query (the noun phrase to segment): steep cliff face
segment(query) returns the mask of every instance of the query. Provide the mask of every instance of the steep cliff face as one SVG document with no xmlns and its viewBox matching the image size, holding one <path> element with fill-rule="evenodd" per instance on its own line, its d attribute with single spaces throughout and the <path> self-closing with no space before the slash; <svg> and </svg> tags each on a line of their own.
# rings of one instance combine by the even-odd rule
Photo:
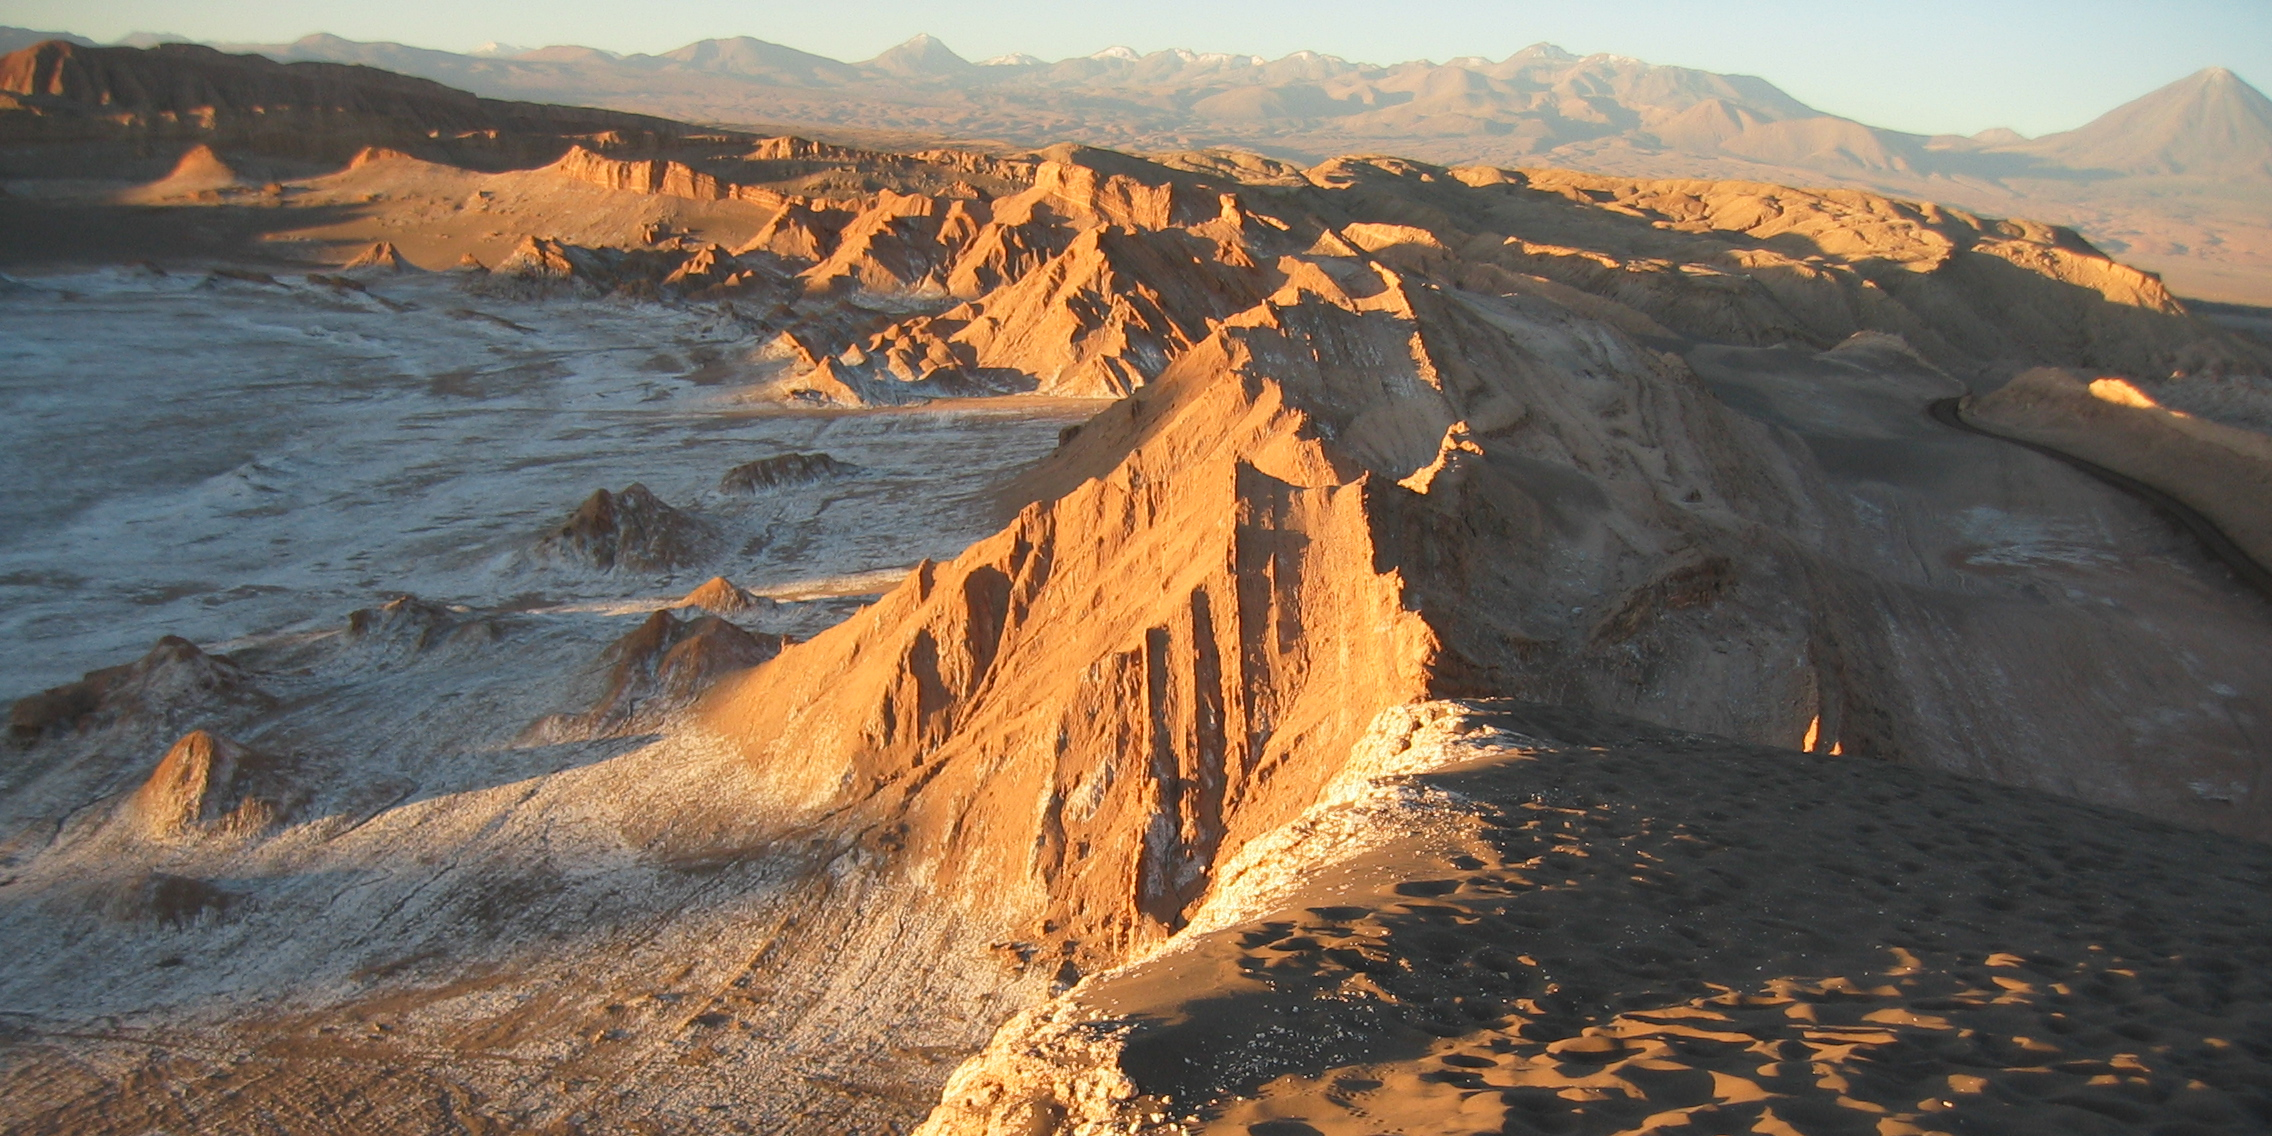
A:
<svg viewBox="0 0 2272 1136">
<path fill-rule="evenodd" d="M 753 383 L 851 406 L 1028 390 L 1097 400 L 1037 466 L 1003 454 L 1058 427 L 1023 417 L 1014 441 L 897 451 L 914 414 L 751 415 L 814 425 L 666 484 L 677 501 L 727 468 L 720 496 L 683 515 L 641 488 L 597 495 L 523 552 L 620 600 L 606 613 L 523 594 L 487 611 L 404 599 L 356 614 L 340 636 L 288 634 L 233 664 L 172 639 L 145 661 L 25 700 L 10 720 L 53 815 L 4 815 L 13 885 L 0 930 L 38 955 L 13 989 L 88 1017 L 162 997 L 182 1021 L 271 980 L 317 1009 L 247 1024 L 155 1088 L 52 1088 L 111 1127 L 154 1127 L 183 1083 L 226 1118 L 365 1095 L 387 1103 L 369 1128 L 639 1123 L 699 1132 L 727 1101 L 769 1132 L 905 1129 L 958 1058 L 1030 995 L 1144 955 L 1183 931 L 1265 936 L 1216 958 L 1227 968 L 1310 952 L 1364 998 L 1377 935 L 1437 943 L 1404 901 L 1493 918 L 1499 887 L 1576 888 L 1556 837 L 1661 817 L 1746 841 L 1767 783 L 1808 820 L 1758 859 L 1822 845 L 1873 865 L 1907 856 L 1907 831 L 1816 806 L 1842 782 L 1783 778 L 1777 763 L 1882 758 L 1887 793 L 1916 765 L 1990 778 L 2247 836 L 2272 835 L 2257 707 L 2272 704 L 2260 653 L 2272 620 L 2143 508 L 2035 455 L 1927 418 L 1970 375 L 2035 362 L 2134 370 L 2254 366 L 2249 349 L 2195 323 L 2152 284 L 2057 231 L 1872 197 L 1350 159 L 1309 170 L 1206 154 L 1157 164 L 1094 151 L 894 159 L 776 139 L 722 160 L 621 155 L 600 138 L 566 163 L 450 185 L 470 224 L 490 225 L 522 191 L 627 210 L 613 229 L 528 239 L 462 280 L 475 293 L 748 287 L 683 349 L 712 382 L 743 344 Z M 1258 879 L 1323 870 L 1368 833 L 1334 826 L 1356 783 L 1419 771 L 1446 700 L 1485 697 L 1662 723 L 1643 753 L 1605 756 L 1600 733 L 1565 736 L 1555 775 L 1505 781 L 1494 811 L 1554 813 L 1566 830 L 1367 882 L 1366 913 L 1251 927 Z M 1569 980 L 1536 1018 L 1568 1030 L 1611 1000 L 1592 941 L 1679 952 L 1687 909 L 1727 881 L 1627 864 L 1694 849 L 1670 828 L 1585 858 L 1602 885 L 1547 911 L 1606 911 Z M 795 544 L 856 536 L 861 574 L 811 581 L 830 600 L 773 606 L 719 578 L 674 603 L 634 577 L 686 567 L 798 563 L 739 540 L 775 516 Z M 802 644 L 772 633 L 828 627 L 918 537 L 930 505 L 987 492 L 961 472 L 1009 476 L 1004 527 Z M 63 901 L 161 936 L 202 927 L 227 981 L 179 988 L 151 939 L 53 934 Z M 1839 866 L 1777 900 L 1792 924 L 1886 914 Z M 257 1047 L 285 1071 L 242 1094 L 203 1074 Z M 398 1028 L 366 1062 L 335 1062 L 340 1019 Z M 428 169 L 375 153 L 343 205 Z M 692 201 L 741 211 L 731 236 L 665 224 Z M 1644 778 L 1685 810 L 1638 815 L 1618 804 L 1620 779 Z M 1461 1043 L 1527 1045 L 1525 1060 L 1612 1053 L 1520 1033 Z M 1700 730 L 1782 748 L 1702 767 Z M 956 423 L 1062 412 L 1010 400 L 940 411 Z M 107 967 L 146 986 L 80 1003 L 70 984 Z M 452 314 L 525 337 L 538 306 Z M 760 175 L 786 196 L 766 223 L 740 194 Z M 896 499 L 891 522 L 836 520 L 860 500 Z M 1016 1078 L 1037 1047 L 1013 1032 L 1001 1051 Z M 262 781 L 266 754 L 291 755 L 293 777 Z M 1763 973 L 1740 951 L 1712 979 Z M 1748 1040 L 1710 1060 L 1739 1073 Z M 1051 1039 L 1098 1040 L 1086 1018 Z"/>
<path fill-rule="evenodd" d="M 1181 355 L 1154 383 L 1085 425 L 1027 484 L 1041 500 L 951 564 L 929 564 L 877 604 L 709 700 L 706 724 L 738 742 L 787 800 L 904 851 L 909 873 L 1009 913 L 1014 932 L 1084 966 L 1122 957 L 1178 927 L 1224 857 L 1309 807 L 1377 712 L 1430 694 L 1500 686 L 1538 695 L 1616 686 L 1615 666 L 1581 634 L 1567 659 L 1571 625 L 1607 618 L 1611 643 L 1661 635 L 1736 589 L 1736 567 L 1708 546 L 1726 542 L 1725 496 L 1751 496 L 1767 475 L 1687 439 L 1739 431 L 1680 368 L 1629 344 L 1457 300 L 1350 257 L 1288 261 L 1285 286 Z M 1682 705 L 1730 729 L 1795 732 L 1805 720 L 1795 694 L 1730 708 L 1720 674 L 1700 674 L 1681 688 Z M 1667 525 L 1672 502 L 1708 491 L 1723 516 Z M 1639 590 L 1606 616 L 1596 594 L 1622 580 Z M 1735 599 L 1755 623 L 1790 624 L 1759 602 Z M 1760 655 L 1784 654 L 1800 635 L 1787 627 Z M 1624 397 L 1637 403 L 1604 418 L 1584 408 Z"/>
<path fill-rule="evenodd" d="M 880 840 L 908 851 L 912 873 L 1023 916 L 1021 932 L 1087 962 L 1123 954 L 1173 929 L 1205 889 L 1218 854 L 1302 809 L 1327 769 L 1309 755 L 1345 750 L 1376 709 L 1421 695 L 1435 636 L 1403 605 L 1396 577 L 1378 571 L 1366 500 L 1378 488 L 1358 469 L 1327 454 L 1280 383 L 1258 371 L 1228 377 L 1211 365 L 1247 349 L 1225 339 L 1210 357 L 1081 432 L 1063 461 L 1111 463 L 1112 472 L 1024 510 L 1008 528 L 947 564 L 928 564 L 883 600 L 710 701 L 708 724 L 742 743 L 763 772 L 815 814 L 854 809 Z"/>
</svg>

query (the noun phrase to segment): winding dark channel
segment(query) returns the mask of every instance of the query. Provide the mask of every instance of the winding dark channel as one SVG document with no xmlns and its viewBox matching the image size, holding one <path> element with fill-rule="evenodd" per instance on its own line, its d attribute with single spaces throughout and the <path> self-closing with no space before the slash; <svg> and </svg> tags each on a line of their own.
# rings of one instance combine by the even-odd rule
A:
<svg viewBox="0 0 2272 1136">
<path fill-rule="evenodd" d="M 2272 573 L 2243 550 L 2208 517 L 2164 491 L 2129 476 L 2051 447 L 1992 432 L 1964 420 L 1960 413 L 1963 397 L 1937 399 L 1929 404 L 1926 411 L 1933 420 L 1950 427 L 2032 450 L 2071 466 L 2150 505 L 2184 527 L 2244 584 L 2272 602 Z"/>
</svg>

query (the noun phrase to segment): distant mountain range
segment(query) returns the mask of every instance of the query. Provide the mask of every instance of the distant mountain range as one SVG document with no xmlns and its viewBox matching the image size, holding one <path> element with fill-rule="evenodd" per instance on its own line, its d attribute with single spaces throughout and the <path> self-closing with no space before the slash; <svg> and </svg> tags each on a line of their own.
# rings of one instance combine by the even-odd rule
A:
<svg viewBox="0 0 2272 1136">
<path fill-rule="evenodd" d="M 1630 167 L 1668 162 L 1723 176 L 1753 166 L 1808 170 L 1869 184 L 1939 177 L 1994 182 L 2149 174 L 2272 181 L 2272 101 L 2227 70 L 2209 69 L 2122 106 L 2077 130 L 2031 140 L 2002 129 L 1975 136 L 1925 136 L 1877 128 L 1811 108 L 1762 78 L 1659 65 L 1616 55 L 1577 56 L 1543 43 L 1496 61 L 1473 57 L 1382 66 L 1303 51 L 1274 60 L 1240 54 L 1114 49 L 1051 63 L 1019 54 L 972 63 L 931 35 L 920 35 L 867 61 L 848 63 L 747 36 L 700 41 L 667 53 L 623 55 L 573 45 L 524 50 L 497 43 L 463 54 L 318 34 L 287 44 L 213 44 L 280 60 L 362 64 L 439 81 L 486 97 L 587 104 L 722 124 L 906 131 L 1035 146 L 1070 140 L 1147 150 L 1231 146 L 1307 161 L 1368 148 L 1437 161 Z M 0 50 L 14 50 L 48 34 L 0 28 Z"/>
<path fill-rule="evenodd" d="M 359 64 L 438 81 L 488 98 L 585 105 L 703 123 L 798 132 L 872 144 L 941 139 L 1033 148 L 1066 140 L 1143 152 L 1229 147 L 1307 163 L 1350 152 L 1387 153 L 1445 163 L 1567 167 L 1634 176 L 1688 176 L 1858 186 L 1993 211 L 2023 210 L 2074 225 L 2165 272 L 2217 257 L 2224 278 L 2207 290 L 2235 297 L 2233 272 L 2264 277 L 2241 292 L 2272 303 L 2272 186 L 2272 101 L 2228 70 L 2209 68 L 2121 106 L 2076 130 L 2030 139 L 2008 130 L 1936 137 L 1888 130 L 1815 110 L 1762 78 L 1659 65 L 1607 53 L 1580 57 L 1543 43 L 1496 61 L 1475 57 L 1378 65 L 1302 51 L 1272 61 L 1255 55 L 1118 49 L 1052 62 L 1018 54 L 971 62 L 934 36 L 920 35 L 869 60 L 848 63 L 747 36 L 705 40 L 659 55 L 621 55 L 577 45 L 522 49 L 495 43 L 465 54 L 315 34 L 289 44 L 213 44 L 280 60 Z M 25 46 L 50 34 L 0 28 L 0 51 Z M 138 34 L 136 45 L 171 38 Z"/>
</svg>

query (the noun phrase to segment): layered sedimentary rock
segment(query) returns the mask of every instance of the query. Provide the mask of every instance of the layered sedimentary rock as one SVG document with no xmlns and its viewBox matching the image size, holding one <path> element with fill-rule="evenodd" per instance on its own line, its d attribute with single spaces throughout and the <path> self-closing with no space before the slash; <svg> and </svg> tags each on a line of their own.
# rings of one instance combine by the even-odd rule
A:
<svg viewBox="0 0 2272 1136">
<path fill-rule="evenodd" d="M 530 240 L 467 288 L 762 287 L 763 302 L 705 307 L 772 393 L 855 405 L 1026 391 L 1094 397 L 1096 413 L 1009 488 L 1008 524 L 809 641 L 792 645 L 726 619 L 753 597 L 720 577 L 652 616 L 654 580 L 561 575 L 583 598 L 516 596 L 510 617 L 404 598 L 352 616 L 346 633 L 284 632 L 245 656 L 290 700 L 272 717 L 177 721 L 129 746 L 100 730 L 109 686 L 27 711 L 43 801 L 110 802 L 77 828 L 32 815 L 0 835 L 18 896 L 0 930 L 45 952 L 18 992 L 94 968 L 53 954 L 48 911 L 113 895 L 103 964 L 157 978 L 93 1006 L 179 996 L 170 1026 L 284 973 L 314 1009 L 249 1022 L 148 1090 L 52 1079 L 36 1089 L 50 1127 L 319 1115 L 340 1099 L 376 1100 L 366 1127 L 714 1125 L 721 1103 L 773 1131 L 905 1128 L 991 1026 L 1048 989 L 1196 940 L 1214 972 L 1159 970 L 1198 1000 L 1260 963 L 1291 1022 L 1448 1030 L 1447 1058 L 1520 1052 L 1524 1090 L 1548 1084 L 1559 1061 L 1673 1075 L 1679 1108 L 1738 1106 L 1746 1039 L 1652 1070 L 1663 1029 L 1623 1013 L 1729 1012 L 1627 977 L 1718 982 L 1772 1009 L 1776 1045 L 1813 1041 L 1801 1012 L 1939 1013 L 1860 981 L 1891 906 L 1989 946 L 1966 909 L 1903 892 L 1893 872 L 1952 784 L 1903 765 L 2000 780 L 2249 837 L 2272 834 L 2255 738 L 2268 617 L 2144 508 L 2032 453 L 1936 423 L 1926 406 L 2027 366 L 2242 375 L 2262 358 L 2063 232 L 1865 196 L 1348 159 L 1311 169 L 1217 154 L 1152 163 L 1095 151 L 886 162 L 789 141 L 747 148 L 743 171 L 591 141 L 590 157 L 481 184 L 625 210 L 616 234 Z M 316 805 L 245 840 L 113 839 L 154 755 L 194 724 L 321 767 Z M 731 554 L 726 513 L 808 526 L 795 510 L 918 483 L 893 453 L 849 494 L 800 488 L 726 503 L 709 523 L 636 488 L 596 495 L 534 555 L 591 569 L 662 573 Z M 948 1113 L 1011 1131 L 1047 1130 L 1093 1089 L 1117 1123 L 1157 1084 L 1204 1094 L 1231 1082 L 1144 1082 L 1101 1043 L 1087 1066 L 1032 1059 L 1121 1029 L 1054 1006 L 959 1082 Z M 1509 767 L 1486 777 L 1491 809 L 1346 818 L 1367 793 L 1432 801 L 1430 714 L 1479 695 L 1662 723 L 1648 738 L 1470 722 Z M 1662 955 L 1764 926 L 1720 875 L 1641 862 L 1748 839 L 1766 799 L 1796 815 L 1757 862 L 1828 847 L 1826 866 L 1751 891 L 1785 927 L 1727 946 L 1726 969 L 1680 969 Z M 1924 880 L 2002 903 L 2100 853 L 2059 833 L 2105 815 L 2075 809 Z M 799 186 L 769 222 L 720 239 L 666 224 L 655 198 L 762 173 Z M 184 838 L 253 801 L 217 739 L 171 761 L 164 815 Z M 1561 827 L 1356 874 L 1349 854 L 1537 812 Z M 209 988 L 169 984 L 135 935 L 183 933 L 245 967 Z M 1226 1078 L 1284 1053 L 1162 1024 L 1143 1045 L 1203 1055 Z M 2181 906 L 2183 945 L 2214 944 L 2251 918 L 2225 880 Z M 796 452 L 729 472 L 726 492 L 843 472 Z M 1813 923 L 1844 937 L 1828 959 L 1855 990 L 1786 959 Z M 1264 903 L 1303 873 L 1363 886 L 1275 915 Z M 1450 1073 L 1409 1054 L 1381 1063 L 1425 1107 Z M 536 335 L 536 313 L 454 312 L 487 335 Z M 1943 998 L 1975 959 L 1911 946 Z M 867 591 L 867 579 L 767 577 L 781 595 Z M 1619 944 L 1616 975 L 1553 932 L 1595 917 L 1581 937 Z M 814 630 L 847 602 L 765 613 L 770 627 Z M 2076 1063 L 2127 1054 L 2094 1032 L 2062 1049 Z M 207 1078 L 254 1046 L 273 1077 Z M 840 447 L 833 413 L 792 443 L 863 455 Z M 1979 878 L 2023 844 L 2041 873 Z M 2195 1018 L 2164 1013 L 2144 1027 L 2217 1038 Z M 1392 976 L 1389 947 L 1445 945 Z M 1830 794 L 1913 800 L 1879 817 Z M 1087 989 L 1174 1013 L 1121 980 Z M 857 532 L 888 558 L 919 534 Z M 2175 881 L 2215 859 L 2199 857 L 2148 866 Z M 1499 899 L 1546 890 L 1545 914 Z"/>
<path fill-rule="evenodd" d="M 1112 957 L 1175 928 L 1206 889 L 1217 858 L 1304 809 L 1376 712 L 1434 692 L 1485 683 L 1520 686 L 1519 649 L 1461 654 L 1417 607 L 1415 586 L 1468 587 L 1468 575 L 1553 577 L 1605 552 L 1629 554 L 1643 583 L 1714 561 L 1705 549 L 1625 545 L 1604 521 L 1620 503 L 1654 509 L 1742 472 L 1686 446 L 1670 455 L 1604 437 L 1590 421 L 1544 421 L 1522 442 L 1508 438 L 1531 418 L 1532 383 L 1566 378 L 1460 303 L 1353 259 L 1337 267 L 1349 286 L 1312 264 L 1268 302 L 1231 320 L 1134 399 L 1085 426 L 1034 482 L 1062 492 L 952 564 L 924 566 L 908 584 L 719 701 L 713 722 L 746 740 L 758 765 L 809 785 L 822 808 L 846 785 L 918 852 L 919 872 L 999 880 L 991 894 L 1023 896 L 1039 927 L 1087 959 Z M 1701 388 L 1664 383 L 1656 357 L 1628 348 L 1606 359 L 1611 385 L 1673 413 L 1712 414 Z M 1568 458 L 1574 444 L 1601 465 L 1612 491 L 1580 477 L 1523 487 L 1511 475 L 1546 465 L 1525 450 Z M 1541 656 L 1570 620 L 1552 585 L 1527 596 L 1531 638 Z M 1752 708 L 1749 728 L 1771 733 L 1798 712 L 1790 698 Z M 1564 557 L 1521 540 L 1551 532 L 1586 548 Z M 1505 542 L 1503 564 L 1479 564 L 1476 536 Z M 1570 668 L 1539 657 L 1537 670 L 1568 683 Z M 974 846 L 972 826 L 1009 830 Z M 1663 635 L 1654 611 L 1628 620 Z M 1005 861 L 998 840 L 1029 850 Z"/>
</svg>

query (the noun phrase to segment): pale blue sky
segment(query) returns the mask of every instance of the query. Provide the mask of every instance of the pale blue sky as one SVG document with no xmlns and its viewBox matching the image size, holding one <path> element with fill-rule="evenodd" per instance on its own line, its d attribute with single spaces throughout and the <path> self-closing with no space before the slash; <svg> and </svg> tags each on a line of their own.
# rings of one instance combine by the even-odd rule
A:
<svg viewBox="0 0 2272 1136">
<path fill-rule="evenodd" d="M 2130 98 L 2209 65 L 2229 66 L 2261 89 L 2272 84 L 2272 0 L 1933 0 L 1836 2 L 1669 0 L 1423 0 L 1398 4 L 1349 0 L 1014 0 L 997 3 L 733 0 L 491 0 L 0 0 L 0 24 L 69 31 L 105 42 L 137 29 L 218 41 L 282 42 L 316 31 L 461 51 L 494 39 L 527 46 L 572 42 L 622 52 L 660 52 L 703 38 L 746 34 L 846 60 L 866 58 L 919 32 L 932 32 L 970 59 L 1018 50 L 1053 59 L 1122 44 L 1144 51 L 1175 47 L 1277 56 L 1304 48 L 1379 63 L 1476 55 L 1498 58 L 1543 39 L 1580 53 L 1609 52 L 1717 71 L 1762 75 L 1815 107 L 1885 127 L 1928 133 L 2010 126 L 2032 135 L 2070 128 Z"/>
</svg>

